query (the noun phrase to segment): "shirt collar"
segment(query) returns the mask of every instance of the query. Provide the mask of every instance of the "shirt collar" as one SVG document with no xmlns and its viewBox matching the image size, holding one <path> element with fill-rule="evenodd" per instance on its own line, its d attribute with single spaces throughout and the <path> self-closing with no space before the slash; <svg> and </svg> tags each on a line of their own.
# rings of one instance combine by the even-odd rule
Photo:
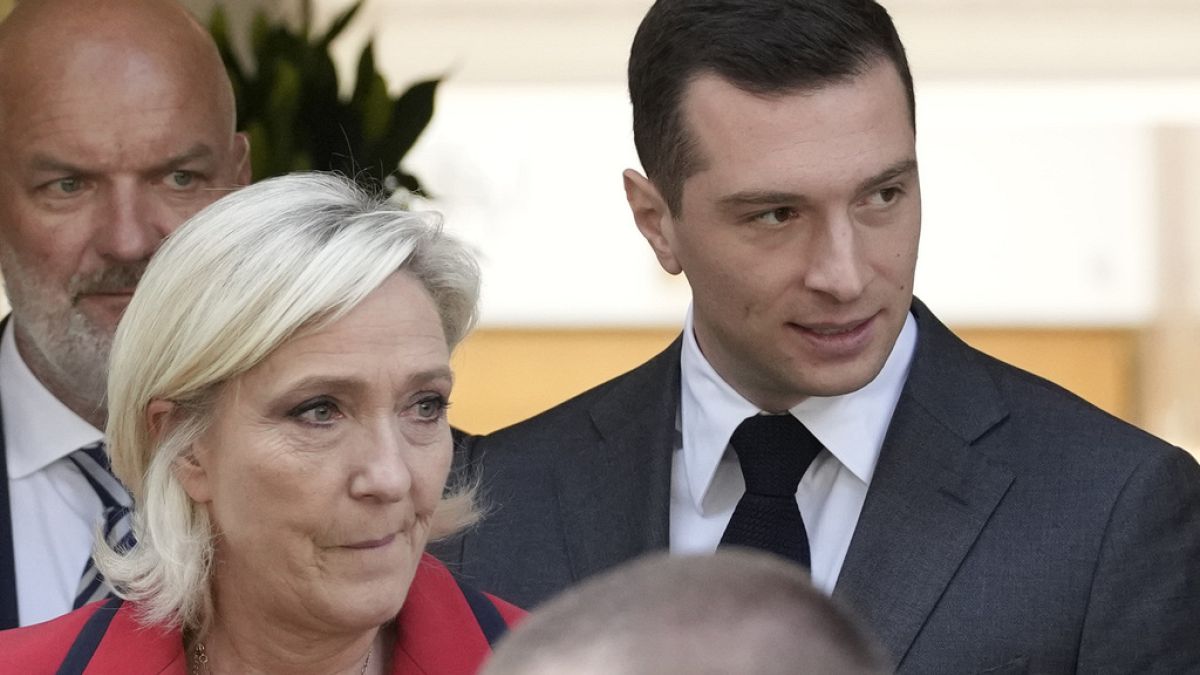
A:
<svg viewBox="0 0 1200 675">
<path fill-rule="evenodd" d="M 103 433 L 65 406 L 37 379 L 21 357 L 15 343 L 13 320 L 11 314 L 0 340 L 0 412 L 3 416 L 3 429 L 9 479 L 20 479 L 38 471 L 84 446 L 103 439 Z"/>
<path fill-rule="evenodd" d="M 880 374 L 863 388 L 845 395 L 830 397 L 809 397 L 789 411 L 805 425 L 830 453 L 860 480 L 869 485 L 874 472 L 885 435 L 908 373 L 916 345 L 918 327 L 910 312 Z M 692 311 L 690 307 L 685 322 L 681 358 L 681 399 L 680 414 L 684 459 L 690 491 L 697 511 L 704 512 L 703 503 L 734 430 L 744 419 L 761 411 L 737 392 L 717 373 L 701 352 L 695 339 Z"/>
</svg>

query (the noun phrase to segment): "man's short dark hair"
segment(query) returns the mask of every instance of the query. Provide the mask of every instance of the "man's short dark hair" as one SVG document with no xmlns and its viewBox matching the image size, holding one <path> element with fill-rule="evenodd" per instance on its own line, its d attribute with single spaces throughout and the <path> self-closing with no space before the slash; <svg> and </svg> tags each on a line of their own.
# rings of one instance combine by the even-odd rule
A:
<svg viewBox="0 0 1200 675">
<path fill-rule="evenodd" d="M 884 60 L 893 63 L 906 89 L 910 118 L 915 122 L 915 103 L 912 80 L 902 43 L 886 10 L 873 0 L 657 0 L 643 19 L 632 44 L 628 75 L 633 112 L 635 144 L 644 169 L 662 193 L 672 213 L 680 212 L 683 181 L 700 169 L 701 158 L 696 156 L 695 139 L 686 131 L 680 103 L 687 86 L 699 74 L 714 74 L 750 93 L 767 96 L 816 89 L 851 79 Z"/>
</svg>

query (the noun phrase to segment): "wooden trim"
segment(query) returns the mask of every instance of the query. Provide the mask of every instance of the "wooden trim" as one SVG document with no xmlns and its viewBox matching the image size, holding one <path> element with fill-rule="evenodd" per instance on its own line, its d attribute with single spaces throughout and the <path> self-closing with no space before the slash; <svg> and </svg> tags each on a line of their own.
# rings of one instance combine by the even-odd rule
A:
<svg viewBox="0 0 1200 675">
<path fill-rule="evenodd" d="M 461 345 L 453 358 L 457 379 L 450 416 L 452 423 L 471 432 L 484 433 L 515 423 L 638 365 L 668 345 L 679 329 L 606 329 L 596 330 L 480 329 Z M 1137 422 L 1136 377 L 1137 330 L 1117 329 L 972 328 L 958 331 L 965 340 L 984 351 L 1047 378 L 1075 392 L 1104 409 L 1127 420 Z"/>
</svg>

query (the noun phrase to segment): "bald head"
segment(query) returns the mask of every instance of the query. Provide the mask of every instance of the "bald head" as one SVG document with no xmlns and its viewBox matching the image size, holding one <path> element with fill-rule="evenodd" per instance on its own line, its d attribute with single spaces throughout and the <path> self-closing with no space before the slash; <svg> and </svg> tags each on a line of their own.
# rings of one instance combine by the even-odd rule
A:
<svg viewBox="0 0 1200 675">
<path fill-rule="evenodd" d="M 707 557 L 671 557 L 660 553 L 616 568 L 579 585 L 541 607 L 501 643 L 483 675 L 693 675 L 709 673 L 742 673 L 746 675 L 792 675 L 799 672 L 827 675 L 880 675 L 886 671 L 878 648 L 842 610 L 814 588 L 801 568 L 760 552 L 724 550 Z"/>
<path fill-rule="evenodd" d="M 13 313 L 12 325 L 19 353 L 41 383 L 65 405 L 98 428 L 104 428 L 105 367 L 113 332 L 147 261 L 165 237 L 191 215 L 249 178 L 248 143 L 235 132 L 235 107 L 232 88 L 215 45 L 206 30 L 175 0 L 22 0 L 0 25 L 0 178 L 0 264 Z"/>
<path fill-rule="evenodd" d="M 131 83 L 151 69 L 187 85 L 199 104 L 210 106 L 229 122 L 230 135 L 235 123 L 234 95 L 215 44 L 204 27 L 180 4 L 172 0 L 22 0 L 0 25 L 0 79 L 0 116 L 33 89 L 52 86 L 80 78 L 95 77 L 108 84 Z"/>
</svg>

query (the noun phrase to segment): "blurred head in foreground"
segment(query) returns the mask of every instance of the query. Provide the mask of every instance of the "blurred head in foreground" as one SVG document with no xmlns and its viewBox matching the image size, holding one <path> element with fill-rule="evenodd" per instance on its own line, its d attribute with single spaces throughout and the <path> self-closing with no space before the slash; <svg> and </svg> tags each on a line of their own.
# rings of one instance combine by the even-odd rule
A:
<svg viewBox="0 0 1200 675">
<path fill-rule="evenodd" d="M 645 557 L 587 581 L 542 606 L 501 644 L 483 675 L 686 675 L 737 673 L 748 675 L 794 675 L 801 672 L 828 675 L 874 675 L 888 672 L 877 647 L 837 605 L 814 588 L 803 569 L 769 555 L 745 550 L 722 550 L 710 557 L 671 557 L 661 554 Z"/>
</svg>

